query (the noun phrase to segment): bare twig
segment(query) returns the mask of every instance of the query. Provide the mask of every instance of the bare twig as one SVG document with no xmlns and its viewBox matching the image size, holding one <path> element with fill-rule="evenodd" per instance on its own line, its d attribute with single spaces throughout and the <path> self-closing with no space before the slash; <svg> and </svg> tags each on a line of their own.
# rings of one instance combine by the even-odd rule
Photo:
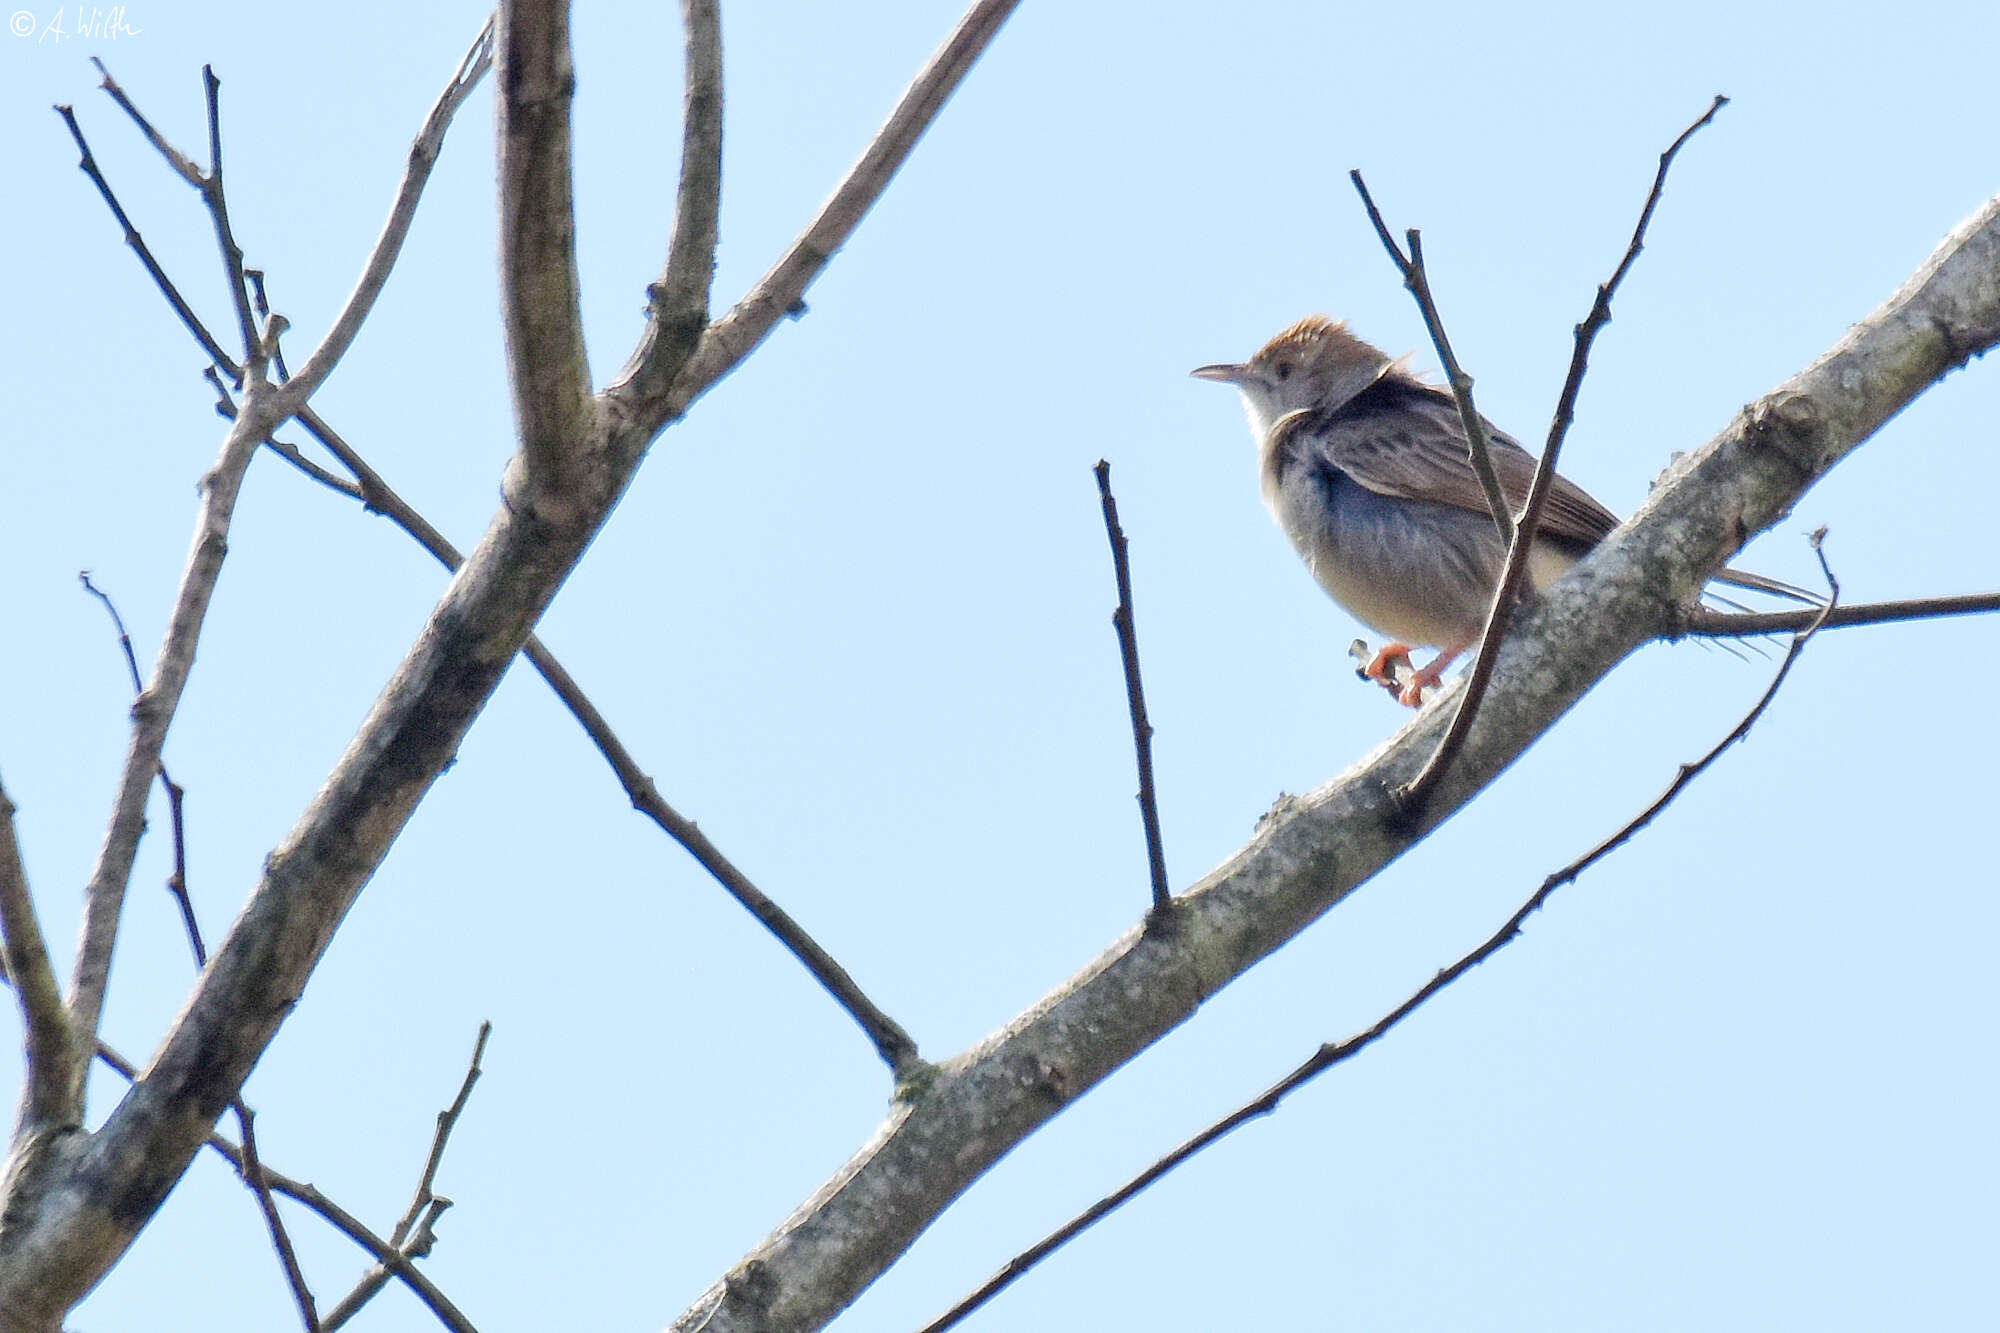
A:
<svg viewBox="0 0 2000 1333">
<path fill-rule="evenodd" d="M 433 1228 L 437 1219 L 452 1201 L 434 1193 L 434 1183 L 448 1140 L 481 1072 L 481 1058 L 491 1031 L 491 1022 L 481 1023 L 468 1069 L 453 1101 L 438 1117 L 432 1145 L 411 1204 L 390 1235 L 389 1244 L 407 1257 L 427 1256 L 435 1238 Z M 395 1274 L 387 1263 L 378 1263 L 326 1316 L 321 1327 L 329 1333 L 348 1322 Z"/>
<path fill-rule="evenodd" d="M 1469 461 L 1484 493 L 1503 546 L 1511 546 L 1514 539 L 1514 521 L 1492 460 L 1485 424 L 1472 398 L 1473 378 L 1457 361 L 1432 293 L 1423 256 L 1420 231 L 1412 227 L 1405 232 L 1410 252 L 1406 255 L 1393 238 L 1358 169 L 1348 172 L 1382 245 L 1402 275 L 1405 287 L 1414 297 L 1453 394 L 1467 442 Z"/>
<path fill-rule="evenodd" d="M 438 1115 L 433 1141 L 417 1188 L 409 1207 L 392 1232 L 391 1243 L 400 1244 L 408 1237 L 420 1214 L 436 1198 L 433 1188 L 449 1138 L 466 1106 L 474 1086 L 482 1072 L 481 1060 L 492 1029 L 491 1021 L 482 1021 L 479 1027 L 473 1052 L 459 1090 L 448 1107 Z"/>
<path fill-rule="evenodd" d="M 225 270 L 225 276 L 238 320 L 244 359 L 253 363 L 261 361 L 261 340 L 257 332 L 244 273 L 243 251 L 234 238 L 224 190 L 219 108 L 219 80 L 209 65 L 204 65 L 203 73 L 210 156 L 209 171 L 198 179 L 198 187 L 211 215 Z"/>
<path fill-rule="evenodd" d="M 272 1196 L 272 1189 L 259 1157 L 254 1134 L 254 1115 L 240 1099 L 233 1104 L 241 1132 L 241 1149 L 237 1163 L 239 1174 L 257 1200 L 307 1333 L 321 1333 L 322 1329 L 315 1302 Z"/>
<path fill-rule="evenodd" d="M 0 944 L 4 944 L 3 970 L 15 991 L 24 1026 L 25 1065 L 18 1133 L 29 1134 L 79 1122 L 81 1109 L 72 1093 L 73 1030 L 58 987 L 29 888 L 15 828 L 16 808 L 0 786 Z"/>
<path fill-rule="evenodd" d="M 1020 0 L 976 0 L 906 92 L 856 163 L 796 241 L 734 307 L 709 327 L 675 384 L 674 401 L 659 409 L 669 415 L 691 402 L 741 361 L 801 299 L 806 289 L 858 226 L 949 98 Z M 630 396 L 625 384 L 613 384 L 606 396 Z"/>
<path fill-rule="evenodd" d="M 297 371 L 286 379 L 286 402 L 302 406 L 334 368 L 360 331 L 396 263 L 453 117 L 493 64 L 494 24 L 489 16 L 431 109 L 413 144 L 388 217 L 352 292 L 319 344 Z"/>
<path fill-rule="evenodd" d="M 1611 300 L 1637 258 L 1675 156 L 1692 135 L 1712 121 L 1729 99 L 1718 94 L 1703 116 L 1687 127 L 1660 156 L 1658 168 L 1629 244 L 1610 279 L 1598 287 L 1590 310 L 1575 330 L 1573 354 L 1546 442 L 1517 522 L 1517 528 L 1468 679 L 1460 693 L 1450 727 L 1421 773 L 1397 794 L 1406 812 L 1420 812 L 1462 747 L 1490 681 L 1497 654 L 1525 580 L 1544 503 L 1555 478 L 1558 456 L 1571 424 L 1593 341 L 1611 317 Z"/>
<path fill-rule="evenodd" d="M 864 993 L 844 967 L 774 901 L 759 890 L 694 823 L 663 800 L 651 778 L 641 769 L 598 710 L 561 665 L 538 640 L 531 638 L 524 652 L 582 726 L 619 779 L 633 805 L 684 848 L 706 870 L 788 950 L 859 1025 L 899 1081 L 915 1071 L 921 1061 L 917 1045 L 911 1036 Z"/>
<path fill-rule="evenodd" d="M 1412 1013 L 1518 937 L 1527 919 L 1540 910 L 1558 889 L 1569 884 L 1648 825 L 1729 747 L 1744 738 L 1770 705 L 1808 640 L 1830 621 L 1839 588 L 1821 549 L 1824 528 L 1811 537 L 1832 593 L 1829 600 L 1798 633 L 1764 693 L 1736 727 L 1700 759 L 1683 765 L 1663 793 L 1620 829 L 1573 862 L 1545 878 L 1534 894 L 1482 943 L 1445 968 L 1368 1028 L 1342 1041 L 1323 1044 L 1311 1057 L 1254 1099 L 1199 1132 L 1039 1242 L 1014 1257 L 990 1279 L 922 1329 L 920 1333 L 945 1333 L 1055 1252 L 1191 1158 L 1253 1120 L 1273 1114 L 1291 1093 L 1375 1043 Z"/>
<path fill-rule="evenodd" d="M 1100 459 L 1094 467 L 1106 531 L 1113 555 L 1118 604 L 1113 615 L 1123 667 L 1139 782 L 1137 798 L 1142 813 L 1152 894 L 1152 914 L 1162 920 L 1172 905 L 1164 856 L 1150 745 L 1154 730 L 1148 718 L 1144 700 L 1133 612 L 1127 541 L 1120 525 L 1109 479 L 1110 464 Z"/>
<path fill-rule="evenodd" d="M 100 86 L 133 121 L 150 143 L 165 159 L 173 170 L 189 185 L 199 190 L 202 186 L 203 176 L 200 167 L 170 144 L 125 93 L 100 59 L 94 57 L 90 60 L 100 74 Z"/>
<path fill-rule="evenodd" d="M 708 323 L 720 201 L 723 96 L 719 7 L 717 0 L 682 0 L 684 47 L 683 141 L 676 215 L 665 268 L 659 281 L 649 287 L 649 321 L 645 334 L 614 384 L 646 406 L 639 409 L 656 411 L 676 375 L 695 349 Z"/>
<path fill-rule="evenodd" d="M 184 791 L 171 777 L 163 761 L 157 770 L 160 784 L 168 799 L 173 850 L 174 869 L 167 883 L 168 890 L 177 905 L 197 968 L 206 963 L 206 949 L 192 905 L 187 876 Z M 113 600 L 92 582 L 89 571 L 81 571 L 78 576 L 83 588 L 103 605 L 113 622 L 135 696 L 143 693 L 144 688 L 130 635 Z"/>
<path fill-rule="evenodd" d="M 88 145 L 70 105 L 58 105 L 53 108 L 63 120 L 80 153 L 79 168 L 89 178 L 123 230 L 123 236 L 182 323 L 198 341 L 214 364 L 225 367 L 240 384 L 241 371 L 234 359 L 214 339 L 162 269 L 108 184 Z M 162 141 L 106 73 L 103 84 L 169 158 L 169 162 L 187 161 Z M 199 184 L 199 171 L 195 171 L 191 183 Z"/>
<path fill-rule="evenodd" d="M 357 484 L 340 477 L 304 456 L 297 446 L 274 438 L 265 440 L 265 446 L 302 474 L 321 485 L 366 505 L 366 496 Z"/>
</svg>

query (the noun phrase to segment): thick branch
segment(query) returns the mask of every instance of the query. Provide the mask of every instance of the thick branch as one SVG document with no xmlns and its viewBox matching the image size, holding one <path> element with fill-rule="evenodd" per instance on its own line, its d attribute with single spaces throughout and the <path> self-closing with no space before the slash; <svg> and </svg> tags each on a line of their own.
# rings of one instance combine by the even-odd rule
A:
<svg viewBox="0 0 2000 1333">
<path fill-rule="evenodd" d="M 1675 626 L 1677 610 L 1747 537 L 1778 520 L 1805 489 L 1932 383 L 2000 340 L 2000 198 L 1958 228 L 1903 289 L 1812 366 L 1748 409 L 1728 430 L 1675 466 L 1634 518 L 1528 609 L 1498 657 L 1492 691 L 1457 760 L 1415 822 L 1402 820 L 1390 792 L 1413 777 L 1444 728 L 1439 712 L 1425 712 L 1366 761 L 1309 796 L 1281 801 L 1241 851 L 1177 899 L 1175 933 L 1131 931 L 1062 987 L 975 1049 L 940 1065 L 937 1077 L 891 1114 L 863 1149 L 673 1325 L 684 1333 L 802 1332 L 823 1326 L 898 1257 L 953 1197 L 1065 1104 L 1190 1015 L 1207 996 L 1290 938 L 1464 804 L 1634 647 Z"/>
<path fill-rule="evenodd" d="M 509 501 L 560 523 L 580 517 L 583 484 L 593 469 L 596 414 L 582 332 L 571 179 L 571 110 L 575 81 L 568 40 L 568 9 L 563 0 L 513 0 L 500 6 L 498 29 L 498 109 L 501 299 L 509 372 L 521 450 L 508 479 Z"/>
</svg>

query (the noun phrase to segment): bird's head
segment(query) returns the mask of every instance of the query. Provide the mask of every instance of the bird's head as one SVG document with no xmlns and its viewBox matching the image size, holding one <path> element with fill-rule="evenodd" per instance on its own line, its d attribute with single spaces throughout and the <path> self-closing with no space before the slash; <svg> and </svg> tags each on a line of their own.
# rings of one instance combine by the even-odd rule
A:
<svg viewBox="0 0 2000 1333">
<path fill-rule="evenodd" d="M 1292 411 L 1336 408 L 1382 377 L 1394 364 L 1383 352 L 1348 332 L 1344 323 L 1313 314 L 1279 333 L 1245 363 L 1207 365 L 1190 372 L 1196 378 L 1235 385 L 1243 396 L 1253 432 L 1261 441 L 1277 421 Z"/>
</svg>

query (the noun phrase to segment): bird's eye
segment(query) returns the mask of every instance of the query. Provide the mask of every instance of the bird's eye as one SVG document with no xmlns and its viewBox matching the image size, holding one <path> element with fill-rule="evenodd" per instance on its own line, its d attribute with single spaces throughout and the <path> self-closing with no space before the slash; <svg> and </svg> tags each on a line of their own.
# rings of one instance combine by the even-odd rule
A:
<svg viewBox="0 0 2000 1333">
<path fill-rule="evenodd" d="M 1288 379 L 1293 370 L 1292 363 L 1280 360 L 1275 367 L 1275 374 L 1278 380 L 1282 382 Z"/>
</svg>

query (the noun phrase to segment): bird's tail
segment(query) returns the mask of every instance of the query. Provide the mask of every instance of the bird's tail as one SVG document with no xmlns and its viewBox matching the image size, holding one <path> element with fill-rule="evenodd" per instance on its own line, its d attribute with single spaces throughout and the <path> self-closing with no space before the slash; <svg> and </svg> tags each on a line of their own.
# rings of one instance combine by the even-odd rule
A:
<svg viewBox="0 0 2000 1333">
<path fill-rule="evenodd" d="M 1713 577 L 1712 581 L 1788 599 L 1812 606 L 1824 606 L 1825 598 L 1791 584 L 1726 566 Z"/>
</svg>

